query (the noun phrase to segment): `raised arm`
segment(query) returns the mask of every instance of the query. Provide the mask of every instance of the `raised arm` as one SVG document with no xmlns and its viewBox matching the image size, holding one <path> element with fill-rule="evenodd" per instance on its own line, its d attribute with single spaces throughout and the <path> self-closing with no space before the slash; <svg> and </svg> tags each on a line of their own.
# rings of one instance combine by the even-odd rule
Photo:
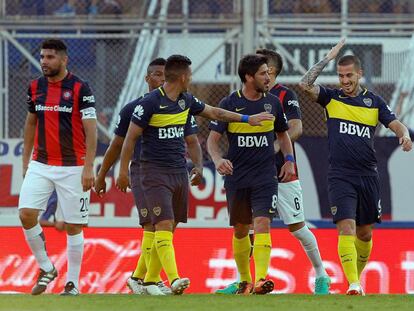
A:
<svg viewBox="0 0 414 311">
<path fill-rule="evenodd" d="M 407 152 L 411 150 L 412 148 L 412 143 L 409 132 L 406 126 L 403 124 L 398 120 L 394 120 L 388 124 L 388 126 L 396 135 L 399 139 L 399 142 L 401 146 L 402 150 Z"/>
<path fill-rule="evenodd" d="M 325 67 L 331 60 L 335 59 L 338 54 L 340 50 L 345 44 L 345 39 L 343 38 L 338 42 L 322 60 L 310 68 L 305 74 L 302 78 L 299 85 L 301 89 L 310 95 L 313 100 L 317 100 L 319 93 L 320 89 L 319 85 L 314 85 L 314 83 L 317 78 Z"/>
</svg>

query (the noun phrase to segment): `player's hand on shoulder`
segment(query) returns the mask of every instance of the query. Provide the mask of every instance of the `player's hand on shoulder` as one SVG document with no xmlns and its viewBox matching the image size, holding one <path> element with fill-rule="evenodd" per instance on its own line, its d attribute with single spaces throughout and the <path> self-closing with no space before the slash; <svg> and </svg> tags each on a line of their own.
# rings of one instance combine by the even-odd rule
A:
<svg viewBox="0 0 414 311">
<path fill-rule="evenodd" d="M 191 185 L 194 186 L 200 185 L 202 183 L 203 175 L 203 168 L 201 167 L 195 167 L 191 170 L 190 175 L 190 177 Z"/>
<path fill-rule="evenodd" d="M 288 161 L 286 161 L 282 167 L 278 177 L 280 178 L 281 182 L 286 182 L 290 180 L 295 174 L 295 171 L 294 162 Z"/>
<path fill-rule="evenodd" d="M 332 60 L 336 58 L 338 54 L 341 49 L 345 44 L 345 38 L 342 38 L 328 53 L 326 56 L 329 60 Z"/>
<path fill-rule="evenodd" d="M 261 112 L 261 113 L 249 116 L 248 123 L 253 126 L 260 126 L 262 121 L 266 121 L 269 120 L 273 121 L 274 119 L 274 115 L 271 114 L 266 112 Z"/>
<path fill-rule="evenodd" d="M 130 187 L 128 175 L 120 173 L 116 181 L 116 188 L 125 193 L 127 192 L 127 188 Z"/>
<path fill-rule="evenodd" d="M 83 191 L 85 192 L 91 189 L 94 185 L 94 178 L 93 167 L 91 166 L 84 166 L 82 174 L 82 181 Z"/>
<path fill-rule="evenodd" d="M 412 142 L 410 137 L 408 136 L 404 136 L 399 139 L 399 142 L 401 146 L 402 150 L 407 152 L 411 150 L 412 148 Z"/>
<path fill-rule="evenodd" d="M 231 161 L 227 159 L 221 158 L 214 162 L 217 172 L 221 175 L 232 175 L 233 173 L 233 166 Z"/>
<path fill-rule="evenodd" d="M 106 192 L 106 184 L 105 177 L 102 178 L 99 176 L 98 175 L 95 181 L 95 184 L 94 189 L 98 196 L 102 198 Z"/>
</svg>

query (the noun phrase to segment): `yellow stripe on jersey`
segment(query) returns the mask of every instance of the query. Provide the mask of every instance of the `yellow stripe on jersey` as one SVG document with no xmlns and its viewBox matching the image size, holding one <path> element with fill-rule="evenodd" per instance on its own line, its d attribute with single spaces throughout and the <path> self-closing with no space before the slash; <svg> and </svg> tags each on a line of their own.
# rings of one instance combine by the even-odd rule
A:
<svg viewBox="0 0 414 311">
<path fill-rule="evenodd" d="M 376 126 L 378 123 L 378 108 L 369 108 L 365 107 L 353 106 L 337 100 L 332 99 L 326 107 L 328 112 L 329 118 L 333 118 L 345 120 L 371 126 Z"/>
<path fill-rule="evenodd" d="M 242 98 L 240 97 L 242 97 L 240 91 L 241 90 L 237 90 L 238 97 Z"/>
<path fill-rule="evenodd" d="M 274 130 L 274 121 L 270 120 L 266 120 L 268 121 L 262 121 L 262 125 L 258 126 L 252 126 L 247 123 L 237 122 L 233 122 L 228 124 L 228 132 L 231 133 L 241 133 L 239 134 L 248 133 L 262 133 L 269 132 Z"/>
<path fill-rule="evenodd" d="M 163 87 L 159 87 L 158 89 L 163 97 L 164 95 L 165 97 L 165 94 L 162 88 Z"/>
<path fill-rule="evenodd" d="M 186 110 L 180 113 L 172 114 L 153 114 L 150 120 L 149 125 L 155 127 L 164 127 L 172 125 L 185 125 L 188 117 L 189 109 L 186 109 Z"/>
</svg>

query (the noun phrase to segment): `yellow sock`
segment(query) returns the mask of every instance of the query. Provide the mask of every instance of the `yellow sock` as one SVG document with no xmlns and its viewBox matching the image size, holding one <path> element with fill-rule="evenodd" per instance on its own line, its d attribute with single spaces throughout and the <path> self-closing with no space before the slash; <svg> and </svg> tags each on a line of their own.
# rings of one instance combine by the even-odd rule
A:
<svg viewBox="0 0 414 311">
<path fill-rule="evenodd" d="M 155 236 L 154 243 L 156 247 L 159 259 L 166 274 L 168 278 L 170 284 L 172 284 L 172 281 L 179 278 L 175 257 L 175 254 L 172 240 L 173 236 L 172 232 L 166 231 L 156 231 Z"/>
<path fill-rule="evenodd" d="M 270 261 L 271 247 L 272 246 L 270 233 L 261 233 L 255 235 L 254 245 L 253 250 L 253 254 L 255 265 L 255 280 L 256 282 L 261 279 L 265 279 L 267 275 Z"/>
<path fill-rule="evenodd" d="M 143 234 L 142 242 L 141 247 L 141 254 L 137 263 L 136 269 L 135 270 L 132 277 L 137 278 L 144 279 L 145 276 L 148 268 L 150 256 L 151 248 L 153 243 L 154 237 L 154 233 L 149 231 L 144 231 Z"/>
<path fill-rule="evenodd" d="M 357 264 L 358 276 L 359 278 L 368 261 L 372 248 L 372 238 L 370 241 L 366 242 L 356 238 L 355 242 L 355 246 L 357 251 Z"/>
<path fill-rule="evenodd" d="M 357 266 L 357 251 L 355 245 L 355 241 L 356 237 L 348 235 L 339 235 L 338 244 L 338 253 L 340 258 L 344 273 L 347 279 L 349 284 L 359 282 Z"/>
<path fill-rule="evenodd" d="M 150 253 L 147 259 L 148 263 L 147 272 L 144 279 L 144 282 L 152 282 L 157 283 L 160 279 L 160 274 L 162 269 L 162 265 L 160 261 L 154 241 L 151 248 Z"/>
<path fill-rule="evenodd" d="M 240 274 L 240 281 L 246 281 L 251 283 L 252 281 L 250 270 L 250 259 L 249 255 L 251 250 L 251 244 L 249 236 L 247 236 L 241 239 L 237 239 L 234 235 L 233 237 L 233 252 L 239 274 Z"/>
</svg>

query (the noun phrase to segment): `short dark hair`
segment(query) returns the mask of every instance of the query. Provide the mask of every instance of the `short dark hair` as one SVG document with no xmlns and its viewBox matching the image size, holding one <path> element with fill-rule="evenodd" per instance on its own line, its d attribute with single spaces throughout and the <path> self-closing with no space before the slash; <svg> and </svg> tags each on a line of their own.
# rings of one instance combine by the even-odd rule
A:
<svg viewBox="0 0 414 311">
<path fill-rule="evenodd" d="M 65 43 L 62 40 L 58 39 L 47 39 L 43 41 L 41 45 L 41 49 L 52 49 L 58 52 L 62 52 L 65 54 L 67 54 L 67 47 Z"/>
<path fill-rule="evenodd" d="M 163 58 L 156 58 L 150 62 L 147 68 L 147 74 L 150 74 L 151 72 L 151 67 L 154 66 L 165 66 L 166 64 L 166 60 Z"/>
<path fill-rule="evenodd" d="M 188 57 L 181 55 L 171 55 L 171 56 L 167 58 L 165 66 L 165 80 L 168 81 L 175 81 L 184 71 L 188 70 L 189 66 L 193 63 L 191 61 Z"/>
<path fill-rule="evenodd" d="M 264 55 L 267 59 L 268 63 L 269 66 L 273 66 L 276 68 L 276 72 L 275 75 L 278 76 L 282 70 L 283 68 L 283 60 L 280 54 L 278 52 L 268 49 L 264 48 L 262 49 L 258 49 L 256 50 L 256 54 Z"/>
<path fill-rule="evenodd" d="M 247 74 L 251 76 L 254 76 L 258 70 L 263 64 L 267 64 L 267 58 L 264 56 L 256 54 L 249 54 L 244 56 L 243 56 L 239 63 L 238 68 L 238 74 L 240 78 L 243 83 L 247 81 L 246 80 L 245 75 Z"/>
<path fill-rule="evenodd" d="M 337 65 L 341 66 L 345 66 L 353 64 L 356 70 L 360 70 L 362 68 L 360 59 L 357 56 L 353 55 L 345 55 L 341 57 L 340 57 L 337 63 Z"/>
</svg>

